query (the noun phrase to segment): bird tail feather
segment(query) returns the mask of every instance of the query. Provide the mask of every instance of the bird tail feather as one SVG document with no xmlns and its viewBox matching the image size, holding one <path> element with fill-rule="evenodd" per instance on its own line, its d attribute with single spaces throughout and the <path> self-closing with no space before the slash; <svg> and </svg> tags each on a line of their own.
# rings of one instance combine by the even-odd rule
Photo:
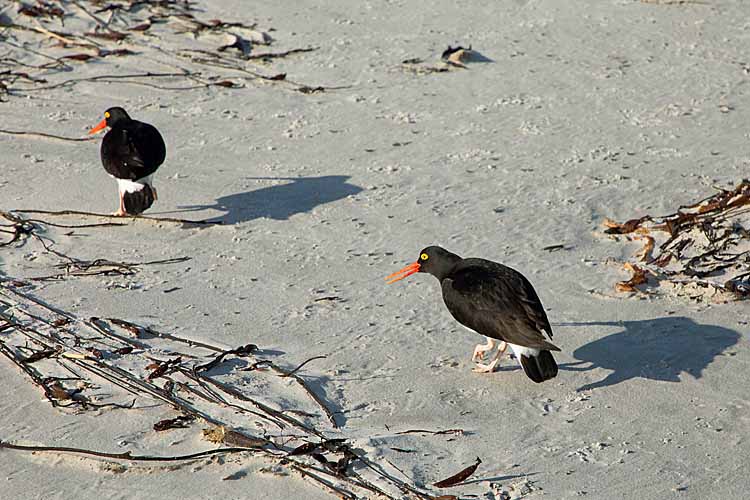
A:
<svg viewBox="0 0 750 500">
<path fill-rule="evenodd" d="M 520 362 L 524 371 L 528 377 L 536 383 L 540 383 L 553 378 L 558 374 L 558 366 L 550 351 L 546 350 L 542 350 L 536 355 L 521 354 L 520 358 Z"/>
<path fill-rule="evenodd" d="M 149 184 L 143 184 L 143 188 L 138 190 L 131 191 L 125 191 L 123 194 L 123 199 L 125 210 L 129 215 L 139 215 L 152 206 L 155 199 L 153 190 Z"/>
</svg>

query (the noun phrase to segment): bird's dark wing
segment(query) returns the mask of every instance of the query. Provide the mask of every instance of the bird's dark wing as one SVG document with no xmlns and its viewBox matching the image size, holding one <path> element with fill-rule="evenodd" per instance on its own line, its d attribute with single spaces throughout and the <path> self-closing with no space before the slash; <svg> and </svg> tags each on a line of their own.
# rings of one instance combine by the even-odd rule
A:
<svg viewBox="0 0 750 500">
<path fill-rule="evenodd" d="M 132 127 L 114 129 L 107 133 L 102 144 L 101 155 L 105 170 L 116 178 L 135 180 L 142 178 L 154 173 L 164 160 L 166 153 L 166 149 L 162 138 L 158 131 L 151 125 L 143 123 L 139 123 Z"/>
<path fill-rule="evenodd" d="M 552 336 L 551 327 L 541 303 L 532 286 L 524 276 L 510 268 L 493 263 L 491 267 L 481 266 L 468 266 L 458 270 L 442 281 L 443 298 L 449 310 L 457 321 L 483 335 L 521 346 L 559 351 L 561 350 L 546 340 L 542 332 Z"/>
</svg>

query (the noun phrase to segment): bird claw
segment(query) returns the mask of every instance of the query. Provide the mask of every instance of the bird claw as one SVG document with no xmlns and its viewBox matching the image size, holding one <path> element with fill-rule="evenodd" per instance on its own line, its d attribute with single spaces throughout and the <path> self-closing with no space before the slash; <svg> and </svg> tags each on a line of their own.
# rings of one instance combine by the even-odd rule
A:
<svg viewBox="0 0 750 500">
<path fill-rule="evenodd" d="M 487 337 L 487 344 L 480 344 L 476 345 L 472 357 L 472 361 L 476 362 L 484 359 L 485 353 L 494 349 L 495 345 L 495 341 Z"/>
<path fill-rule="evenodd" d="M 481 344 L 476 346 L 472 358 L 476 365 L 473 371 L 479 373 L 490 373 L 494 371 L 507 347 L 506 342 L 502 341 L 497 345 L 497 349 L 489 364 L 480 363 L 479 361 L 484 360 L 485 356 L 485 353 L 490 352 L 495 348 L 496 344 L 492 339 L 488 338 L 488 344 Z"/>
<path fill-rule="evenodd" d="M 489 364 L 477 363 L 475 367 L 471 370 L 476 373 L 491 373 L 495 371 L 495 368 L 499 360 L 495 359 Z"/>
<path fill-rule="evenodd" d="M 124 217 L 128 215 L 124 210 L 120 209 L 119 209 L 116 211 L 111 213 L 112 216 L 119 217 Z"/>
</svg>

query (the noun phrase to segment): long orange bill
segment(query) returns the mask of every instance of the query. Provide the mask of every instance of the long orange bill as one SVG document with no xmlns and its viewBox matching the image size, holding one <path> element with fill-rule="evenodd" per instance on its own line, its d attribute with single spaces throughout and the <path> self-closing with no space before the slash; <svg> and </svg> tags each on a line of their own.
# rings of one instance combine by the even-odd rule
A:
<svg viewBox="0 0 750 500">
<path fill-rule="evenodd" d="M 405 278 L 419 271 L 420 269 L 420 265 L 417 261 L 413 263 L 408 265 L 402 269 L 386 277 L 385 279 L 388 280 L 387 284 L 391 284 L 395 282 Z"/>
<path fill-rule="evenodd" d="M 104 119 L 87 133 L 90 135 L 95 134 L 107 127 L 106 119 Z"/>
</svg>

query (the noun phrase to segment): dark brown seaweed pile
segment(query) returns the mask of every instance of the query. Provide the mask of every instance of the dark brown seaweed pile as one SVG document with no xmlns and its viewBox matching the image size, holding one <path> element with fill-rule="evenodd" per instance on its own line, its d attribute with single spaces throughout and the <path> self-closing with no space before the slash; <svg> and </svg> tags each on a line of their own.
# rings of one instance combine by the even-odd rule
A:
<svg viewBox="0 0 750 500">
<path fill-rule="evenodd" d="M 679 207 L 677 211 L 665 216 L 645 216 L 621 223 L 605 220 L 606 234 L 623 235 L 630 240 L 643 240 L 643 248 L 624 266 L 633 274 L 630 280 L 617 283 L 616 290 L 624 292 L 638 291 L 637 286 L 671 287 L 678 294 L 697 299 L 712 298 L 718 300 L 743 299 L 750 297 L 750 181 L 744 180 L 731 190 L 723 190 L 694 204 Z"/>
</svg>

